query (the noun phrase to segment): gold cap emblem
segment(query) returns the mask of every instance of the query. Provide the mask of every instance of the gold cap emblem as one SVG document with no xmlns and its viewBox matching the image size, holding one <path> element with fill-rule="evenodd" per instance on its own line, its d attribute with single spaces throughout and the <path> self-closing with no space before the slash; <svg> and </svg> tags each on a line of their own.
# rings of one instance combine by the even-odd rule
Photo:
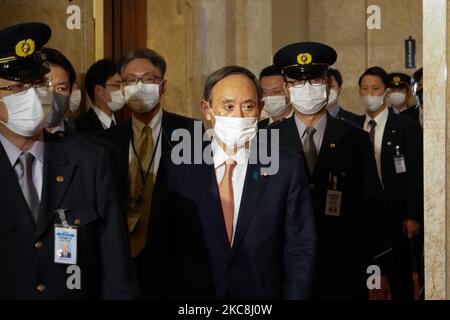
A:
<svg viewBox="0 0 450 320">
<path fill-rule="evenodd" d="M 18 42 L 15 47 L 15 52 L 18 57 L 25 58 L 31 55 L 35 52 L 35 44 L 34 40 L 30 39 L 26 39 Z"/>
<path fill-rule="evenodd" d="M 395 76 L 393 79 L 393 80 L 395 83 L 399 83 L 401 80 L 402 79 L 398 76 Z"/>
<path fill-rule="evenodd" d="M 309 53 L 300 53 L 297 57 L 297 61 L 300 65 L 309 64 L 312 62 L 312 55 Z"/>
</svg>

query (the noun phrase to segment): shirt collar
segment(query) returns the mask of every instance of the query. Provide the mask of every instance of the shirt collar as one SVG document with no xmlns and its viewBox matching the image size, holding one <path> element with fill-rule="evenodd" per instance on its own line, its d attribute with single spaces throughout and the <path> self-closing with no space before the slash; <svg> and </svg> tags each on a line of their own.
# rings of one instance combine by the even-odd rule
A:
<svg viewBox="0 0 450 320">
<path fill-rule="evenodd" d="M 212 141 L 211 146 L 213 154 L 214 168 L 216 169 L 225 163 L 226 160 L 230 159 L 234 160 L 237 164 L 242 165 L 247 164 L 249 157 L 251 144 L 252 142 L 251 140 L 247 149 L 247 147 L 240 148 L 233 156 L 228 155 L 217 142 L 213 137 Z"/>
<path fill-rule="evenodd" d="M 377 126 L 377 127 L 384 126 L 387 121 L 387 120 L 389 113 L 389 108 L 386 107 L 383 111 L 374 118 L 371 118 L 368 114 L 366 117 L 365 124 L 365 128 L 368 128 L 368 124 L 370 120 L 374 120 L 376 122 Z"/>
<path fill-rule="evenodd" d="M 161 108 L 153 118 L 148 125 L 152 130 L 152 132 L 159 132 L 160 127 L 161 128 L 163 112 Z M 133 131 L 136 136 L 139 136 L 146 125 L 146 124 L 137 119 L 133 113 L 132 116 L 132 123 Z"/>
<path fill-rule="evenodd" d="M 12 167 L 15 165 L 19 157 L 23 151 L 21 150 L 15 145 L 1 134 L 0 135 L 0 141 L 4 148 Z M 33 145 L 27 152 L 31 153 L 42 165 L 44 162 L 44 146 L 45 146 L 43 141 L 37 140 Z"/>
<path fill-rule="evenodd" d="M 316 132 L 324 132 L 325 128 L 326 128 L 327 118 L 327 112 L 325 112 L 318 122 L 316 122 L 313 126 L 316 130 Z M 296 124 L 298 128 L 300 134 L 300 138 L 302 139 L 304 134 L 305 134 L 306 129 L 308 126 L 301 121 L 297 116 L 294 116 Z"/>
<path fill-rule="evenodd" d="M 93 106 L 93 108 L 99 119 L 108 129 L 110 127 L 113 120 L 116 122 L 114 114 L 114 112 L 110 118 L 104 111 L 103 111 L 97 107 Z"/>
</svg>

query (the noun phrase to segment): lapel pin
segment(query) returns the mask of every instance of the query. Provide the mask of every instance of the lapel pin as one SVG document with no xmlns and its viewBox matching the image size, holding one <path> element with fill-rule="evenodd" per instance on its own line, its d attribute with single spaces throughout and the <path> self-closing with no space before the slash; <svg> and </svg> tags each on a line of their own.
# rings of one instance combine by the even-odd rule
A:
<svg viewBox="0 0 450 320">
<path fill-rule="evenodd" d="M 259 172 L 255 171 L 253 173 L 253 180 L 258 181 L 258 173 Z"/>
<path fill-rule="evenodd" d="M 62 176 L 57 176 L 56 179 L 56 181 L 60 183 L 64 181 L 64 177 Z"/>
<path fill-rule="evenodd" d="M 335 143 L 331 143 L 330 147 L 333 149 L 336 147 Z"/>
<path fill-rule="evenodd" d="M 396 132 L 396 130 L 392 130 L 392 133 L 395 134 Z"/>
<path fill-rule="evenodd" d="M 77 219 L 74 220 L 74 225 L 80 225 L 81 224 L 81 220 L 77 218 Z"/>
<path fill-rule="evenodd" d="M 387 143 L 388 146 L 391 146 L 392 144 L 389 140 Z"/>
</svg>

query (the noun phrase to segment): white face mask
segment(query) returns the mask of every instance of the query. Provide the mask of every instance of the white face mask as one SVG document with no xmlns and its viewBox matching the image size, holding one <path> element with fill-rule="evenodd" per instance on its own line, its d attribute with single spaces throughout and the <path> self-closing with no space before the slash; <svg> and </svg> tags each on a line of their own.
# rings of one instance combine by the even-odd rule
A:
<svg viewBox="0 0 450 320">
<path fill-rule="evenodd" d="M 116 112 L 122 109 L 125 103 L 125 98 L 120 90 L 115 90 L 117 91 L 110 92 L 111 97 L 112 101 L 111 102 L 107 102 L 107 104 L 111 111 Z"/>
<path fill-rule="evenodd" d="M 279 116 L 284 113 L 288 106 L 286 102 L 286 96 L 282 95 L 278 95 L 280 96 L 268 96 L 263 98 L 264 103 L 265 101 L 264 110 L 272 117 L 274 117 Z"/>
<path fill-rule="evenodd" d="M 292 104 L 295 109 L 301 113 L 307 115 L 312 115 L 317 113 L 326 106 L 327 102 L 327 94 L 326 90 L 327 88 L 325 84 L 317 85 L 312 85 L 307 81 L 304 86 L 299 88 L 295 87 L 289 88 L 290 95 Z"/>
<path fill-rule="evenodd" d="M 2 98 L 8 113 L 8 123 L 0 122 L 13 132 L 21 136 L 28 137 L 32 137 L 45 127 L 47 121 L 52 110 L 51 97 L 47 90 L 30 88 L 26 91 L 4 97 Z"/>
<path fill-rule="evenodd" d="M 330 91 L 328 99 L 327 107 L 331 107 L 335 106 L 338 102 L 338 91 L 333 89 L 330 89 Z"/>
<path fill-rule="evenodd" d="M 81 90 L 75 90 L 77 91 L 73 91 L 70 97 L 70 110 L 71 112 L 75 112 L 79 109 L 81 102 L 81 98 L 82 98 L 81 94 Z"/>
<path fill-rule="evenodd" d="M 211 114 L 214 116 L 215 120 L 214 132 L 218 139 L 224 143 L 228 148 L 239 148 L 244 147 L 245 143 L 253 139 L 256 135 L 258 129 L 257 125 L 258 121 L 257 117 L 233 117 L 219 116 L 215 116 L 210 106 Z"/>
<path fill-rule="evenodd" d="M 370 95 L 361 97 L 362 101 L 362 103 L 365 109 L 370 112 L 375 112 L 379 110 L 383 105 L 384 103 L 384 99 L 385 95 L 390 91 L 386 90 L 384 94 L 381 96 L 372 96 Z"/>
<path fill-rule="evenodd" d="M 144 84 L 140 82 L 136 85 L 132 85 L 124 87 L 125 93 L 125 99 L 128 106 L 134 111 L 138 113 L 144 113 L 153 110 L 160 101 L 159 86 L 158 84 Z"/>
<path fill-rule="evenodd" d="M 406 101 L 406 94 L 403 92 L 392 92 L 389 96 L 389 105 L 392 106 L 399 106 L 403 105 Z"/>
</svg>

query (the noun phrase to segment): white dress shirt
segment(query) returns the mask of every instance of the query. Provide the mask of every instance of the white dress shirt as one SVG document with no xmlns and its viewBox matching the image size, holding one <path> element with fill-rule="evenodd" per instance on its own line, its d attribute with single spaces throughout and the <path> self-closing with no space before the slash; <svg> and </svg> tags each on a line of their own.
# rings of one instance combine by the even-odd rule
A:
<svg viewBox="0 0 450 320">
<path fill-rule="evenodd" d="M 368 121 L 373 120 L 376 122 L 374 142 L 374 152 L 376 161 L 378 176 L 382 182 L 381 161 L 381 155 L 382 143 L 384 131 L 388 117 L 389 113 L 389 109 L 385 108 L 384 110 L 373 119 L 367 115 L 364 124 L 364 131 L 370 132 L 371 127 Z"/>
<path fill-rule="evenodd" d="M 32 154 L 35 158 L 35 161 L 33 161 L 32 174 L 33 183 L 37 192 L 40 201 L 42 194 L 43 176 L 44 154 L 44 147 L 45 145 L 43 141 L 36 141 L 31 148 L 27 152 Z M 0 133 L 0 142 L 5 150 L 12 167 L 15 165 L 23 151 L 7 139 Z"/>
<path fill-rule="evenodd" d="M 327 120 L 327 113 L 325 112 L 323 116 L 315 123 L 313 127 L 317 130 L 316 131 L 313 136 L 313 139 L 316 147 L 317 153 L 318 155 L 320 152 L 320 150 L 323 139 L 324 133 L 326 128 Z M 301 121 L 297 116 L 294 116 L 295 118 L 296 125 L 302 142 L 302 146 L 304 144 L 306 139 L 306 135 L 305 133 L 308 126 Z"/>
<path fill-rule="evenodd" d="M 225 164 L 226 160 L 231 159 L 235 161 L 236 165 L 233 171 L 232 176 L 234 203 L 233 230 L 231 245 L 233 245 L 240 207 L 243 191 L 247 169 L 250 150 L 249 148 L 242 148 L 233 156 L 228 155 L 213 138 L 211 147 L 213 154 L 214 166 L 216 175 L 217 183 L 219 186 L 225 172 Z"/>
<path fill-rule="evenodd" d="M 110 128 L 113 121 L 117 124 L 114 114 L 113 112 L 112 117 L 110 117 L 104 112 L 100 109 L 94 106 L 93 105 L 93 109 L 100 121 L 104 130 Z"/>
<path fill-rule="evenodd" d="M 148 125 L 152 129 L 153 144 L 154 148 L 158 143 L 155 153 L 156 152 L 153 164 L 153 169 L 154 181 L 156 181 L 156 177 L 160 161 L 161 155 L 162 133 L 160 134 L 162 124 L 162 120 L 163 112 L 161 108 Z M 145 124 L 140 121 L 132 114 L 132 126 L 133 134 L 135 138 L 136 148 L 138 150 L 140 149 L 140 145 L 136 138 L 139 137 Z M 129 153 L 129 165 L 136 156 L 134 153 L 133 146 L 130 140 Z M 157 141 L 159 135 L 159 143 Z"/>
</svg>

